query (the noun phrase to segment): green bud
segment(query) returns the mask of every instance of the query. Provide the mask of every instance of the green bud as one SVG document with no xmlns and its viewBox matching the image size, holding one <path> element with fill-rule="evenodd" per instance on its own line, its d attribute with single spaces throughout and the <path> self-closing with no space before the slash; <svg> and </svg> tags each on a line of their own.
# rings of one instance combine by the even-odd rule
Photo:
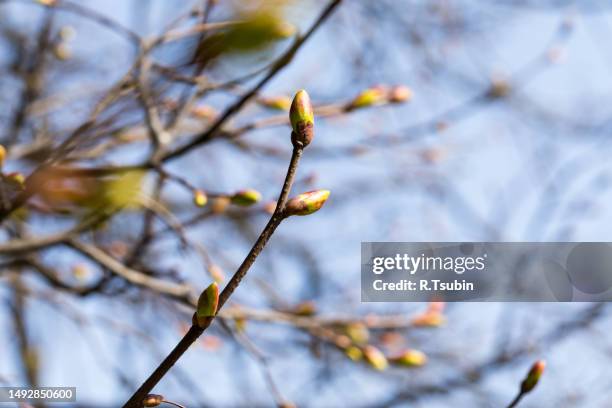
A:
<svg viewBox="0 0 612 408">
<path fill-rule="evenodd" d="M 245 189 L 247 190 L 242 190 L 235 193 L 231 198 L 231 203 L 236 205 L 243 206 L 250 206 L 260 201 L 261 199 L 261 194 L 257 191 L 253 189 Z"/>
<path fill-rule="evenodd" d="M 292 142 L 294 146 L 301 144 L 301 147 L 305 147 L 310 144 L 314 136 L 314 114 L 310 98 L 305 90 L 299 90 L 295 95 L 291 104 L 289 116 L 291 125 L 293 130 L 292 135 Z"/>
<path fill-rule="evenodd" d="M 363 353 L 360 348 L 359 348 L 355 346 L 350 346 L 345 349 L 345 353 L 347 357 L 354 361 L 358 361 L 362 359 L 363 357 Z"/>
<path fill-rule="evenodd" d="M 286 96 L 279 96 L 277 97 L 267 98 L 263 98 L 259 100 L 260 104 L 268 108 L 277 110 L 288 111 L 292 103 L 290 97 Z"/>
<path fill-rule="evenodd" d="M 291 309 L 291 313 L 292 313 L 299 316 L 312 316 L 316 314 L 317 310 L 316 304 L 312 301 L 305 301 L 298 304 Z"/>
<path fill-rule="evenodd" d="M 397 364 L 409 367 L 419 367 L 424 365 L 427 361 L 427 357 L 422 351 L 412 349 L 408 349 L 403 352 L 399 355 L 392 358 L 391 357 L 391 361 Z"/>
<path fill-rule="evenodd" d="M 533 390 L 538 383 L 540 378 L 544 371 L 546 364 L 544 360 L 537 360 L 533 365 L 525 378 L 521 384 L 521 393 L 527 393 Z"/>
<path fill-rule="evenodd" d="M 380 371 L 384 371 L 388 366 L 388 362 L 384 354 L 377 348 L 373 346 L 369 345 L 363 348 L 363 355 L 366 361 L 375 369 Z"/>
<path fill-rule="evenodd" d="M 307 192 L 298 195 L 290 199 L 287 203 L 284 214 L 287 216 L 297 215 L 302 216 L 311 214 L 319 210 L 327 200 L 330 194 L 330 190 L 317 190 L 313 191 Z"/>
<path fill-rule="evenodd" d="M 208 202 L 208 198 L 205 192 L 201 190 L 196 190 L 194 191 L 193 200 L 195 205 L 199 207 L 204 207 L 207 203 Z"/>
<path fill-rule="evenodd" d="M 199 326 L 202 327 L 206 324 L 207 317 L 208 318 L 216 315 L 219 299 L 219 290 L 217 282 L 213 282 L 202 292 L 198 300 L 196 314 L 196 321 Z"/>
<path fill-rule="evenodd" d="M 368 342 L 369 338 L 369 331 L 367 327 L 363 323 L 359 322 L 355 322 L 346 326 L 345 331 L 348 336 L 354 343 L 359 344 L 364 344 Z"/>
<path fill-rule="evenodd" d="M 142 403 L 143 407 L 147 408 L 156 407 L 160 405 L 163 402 L 164 398 L 162 395 L 154 394 L 150 394 L 145 397 L 145 398 Z"/>
<path fill-rule="evenodd" d="M 349 105 L 349 109 L 355 109 L 367 107 L 383 103 L 387 101 L 387 95 L 388 91 L 386 87 L 382 86 L 375 86 L 367 89 L 358 94 Z"/>
</svg>

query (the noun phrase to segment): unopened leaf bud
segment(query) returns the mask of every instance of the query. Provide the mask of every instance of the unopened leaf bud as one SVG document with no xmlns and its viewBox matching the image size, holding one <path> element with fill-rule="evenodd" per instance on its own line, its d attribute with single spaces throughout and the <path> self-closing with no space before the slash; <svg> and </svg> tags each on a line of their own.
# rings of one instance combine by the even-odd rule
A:
<svg viewBox="0 0 612 408">
<path fill-rule="evenodd" d="M 193 198 L 194 204 L 198 207 L 203 207 L 207 204 L 208 200 L 208 198 L 205 192 L 201 190 L 195 190 L 194 193 Z"/>
<path fill-rule="evenodd" d="M 54 46 L 53 48 L 53 54 L 58 60 L 63 61 L 69 60 L 72 56 L 72 53 L 70 48 L 65 42 L 61 42 Z"/>
<path fill-rule="evenodd" d="M 221 214 L 225 212 L 231 201 L 230 197 L 223 196 L 215 198 L 212 202 L 211 207 L 211 211 L 215 214 Z"/>
<path fill-rule="evenodd" d="M 383 103 L 387 101 L 387 88 L 383 86 L 376 86 L 367 89 L 358 94 L 349 105 L 349 109 L 355 109 L 367 107 Z"/>
<path fill-rule="evenodd" d="M 546 364 L 544 360 L 537 360 L 532 366 L 530 370 L 525 378 L 521 384 L 521 393 L 527 393 L 533 390 L 538 383 L 540 378 L 543 373 L 545 369 Z"/>
<path fill-rule="evenodd" d="M 363 353 L 361 349 L 359 347 L 355 346 L 349 346 L 349 347 L 345 349 L 345 353 L 350 359 L 354 361 L 358 361 L 362 359 L 363 357 Z"/>
<path fill-rule="evenodd" d="M 243 206 L 250 206 L 260 201 L 261 199 L 261 194 L 257 191 L 253 189 L 246 189 L 236 192 L 231 198 L 231 203 L 236 205 Z"/>
<path fill-rule="evenodd" d="M 327 200 L 330 194 L 330 190 L 316 190 L 314 191 L 306 192 L 298 195 L 292 198 L 288 201 L 284 211 L 285 216 L 290 216 L 295 215 L 302 216 L 311 214 L 319 210 Z"/>
<path fill-rule="evenodd" d="M 162 395 L 154 394 L 150 394 L 145 397 L 145 398 L 142 403 L 143 407 L 148 408 L 152 407 L 156 407 L 160 405 L 163 402 L 164 398 Z"/>
<path fill-rule="evenodd" d="M 60 28 L 59 33 L 59 37 L 64 41 L 69 41 L 73 40 L 76 36 L 76 30 L 71 26 L 64 26 Z"/>
<path fill-rule="evenodd" d="M 295 95 L 291 104 L 289 115 L 290 121 L 293 131 L 291 136 L 293 145 L 296 146 L 301 145 L 301 147 L 305 147 L 310 144 L 314 136 L 314 114 L 309 95 L 305 90 L 299 90 Z"/>
<path fill-rule="evenodd" d="M 216 315 L 219 299 L 219 290 L 217 282 L 213 282 L 202 292 L 198 300 L 196 314 L 196 319 L 197 323 L 200 327 L 204 327 L 208 318 Z"/>
<path fill-rule="evenodd" d="M 389 92 L 388 98 L 390 103 L 400 103 L 407 102 L 411 100 L 413 95 L 411 89 L 405 86 L 400 85 L 398 86 L 394 86 Z"/>
<path fill-rule="evenodd" d="M 427 358 L 425 354 L 421 351 L 412 349 L 407 349 L 397 356 L 391 358 L 391 361 L 397 364 L 402 365 L 408 367 L 418 367 L 422 366 L 427 362 Z"/>
<path fill-rule="evenodd" d="M 195 107 L 191 109 L 191 113 L 196 117 L 201 119 L 210 120 L 215 118 L 217 114 L 217 113 L 213 107 L 206 105 L 201 105 Z"/>
<path fill-rule="evenodd" d="M 291 98 L 287 96 L 276 96 L 278 97 L 265 98 L 261 98 L 258 102 L 263 106 L 272 109 L 284 111 L 289 111 L 291 106 L 292 102 Z"/>
<path fill-rule="evenodd" d="M 498 78 L 494 78 L 491 82 L 487 95 L 489 98 L 496 99 L 506 97 L 511 92 L 512 88 L 510 83 L 504 79 Z"/>
<path fill-rule="evenodd" d="M 380 371 L 384 371 L 388 367 L 388 363 L 387 359 L 383 353 L 377 348 L 371 345 L 363 347 L 363 354 L 366 361 L 375 369 Z"/>
<path fill-rule="evenodd" d="M 316 305 L 314 301 L 305 301 L 296 305 L 291 311 L 294 314 L 300 316 L 312 316 L 316 314 L 317 310 L 317 309 Z"/>
<path fill-rule="evenodd" d="M 355 323 L 348 324 L 345 329 L 346 333 L 352 341 L 356 344 L 364 344 L 368 342 L 369 338 L 369 331 L 367 327 L 363 323 L 359 322 L 353 322 Z"/>
</svg>

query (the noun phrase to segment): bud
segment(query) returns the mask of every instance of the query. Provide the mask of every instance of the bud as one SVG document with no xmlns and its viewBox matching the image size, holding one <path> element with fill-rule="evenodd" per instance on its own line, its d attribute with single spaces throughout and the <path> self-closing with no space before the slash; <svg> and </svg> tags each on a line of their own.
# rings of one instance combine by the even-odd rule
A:
<svg viewBox="0 0 612 408">
<path fill-rule="evenodd" d="M 207 105 L 202 105 L 192 108 L 191 111 L 192 115 L 200 119 L 210 120 L 214 119 L 217 115 L 217 112 L 211 107 Z"/>
<path fill-rule="evenodd" d="M 390 103 L 401 103 L 410 101 L 412 98 L 412 93 L 411 89 L 405 86 L 399 85 L 401 86 L 396 86 L 391 89 L 388 96 Z"/>
<path fill-rule="evenodd" d="M 306 192 L 298 195 L 292 198 L 288 201 L 284 211 L 285 216 L 297 215 L 302 216 L 311 214 L 319 210 L 327 200 L 330 194 L 330 190 L 313 190 L 315 191 Z"/>
<path fill-rule="evenodd" d="M 247 189 L 239 191 L 233 195 L 230 199 L 231 199 L 231 203 L 236 205 L 243 206 L 250 206 L 260 201 L 261 199 L 261 194 L 257 191 L 253 189 Z"/>
<path fill-rule="evenodd" d="M 76 36 L 76 30 L 71 26 L 64 26 L 60 28 L 59 33 L 59 37 L 64 41 L 69 41 L 73 40 Z"/>
<path fill-rule="evenodd" d="M 333 343 L 339 348 L 341 349 L 345 349 L 351 346 L 352 342 L 350 338 L 348 336 L 344 335 L 335 335 L 333 339 Z"/>
<path fill-rule="evenodd" d="M 312 105 L 309 96 L 305 90 L 299 90 L 295 95 L 291 104 L 289 116 L 291 125 L 293 130 L 292 135 L 292 141 L 293 145 L 300 144 L 303 148 L 310 144 L 314 136 L 314 115 Z"/>
<path fill-rule="evenodd" d="M 503 79 L 496 78 L 491 81 L 491 84 L 487 93 L 487 97 L 494 99 L 506 97 L 511 91 L 511 87 L 510 83 Z"/>
<path fill-rule="evenodd" d="M 163 402 L 164 398 L 162 395 L 152 394 L 148 394 L 145 398 L 142 403 L 143 407 L 147 408 L 152 407 L 156 407 L 160 405 Z"/>
<path fill-rule="evenodd" d="M 78 263 L 72 266 L 72 273 L 75 278 L 79 280 L 83 280 L 86 279 L 89 274 L 89 269 L 86 264 L 82 263 Z"/>
<path fill-rule="evenodd" d="M 201 190 L 196 190 L 194 191 L 193 200 L 194 204 L 198 207 L 203 207 L 207 204 L 208 200 L 208 198 L 205 192 Z"/>
<path fill-rule="evenodd" d="M 225 212 L 227 208 L 231 201 L 232 200 L 228 197 L 224 196 L 217 198 L 213 200 L 211 207 L 211 211 L 215 214 L 221 214 Z"/>
<path fill-rule="evenodd" d="M 383 86 L 376 86 L 367 89 L 358 94 L 349 105 L 349 109 L 355 109 L 367 107 L 383 103 L 387 101 L 387 88 Z"/>
<path fill-rule="evenodd" d="M 213 282 L 202 292 L 198 300 L 196 314 L 196 319 L 197 323 L 201 328 L 205 325 L 207 318 L 215 316 L 217 310 L 219 298 L 219 290 L 217 282 Z"/>
<path fill-rule="evenodd" d="M 418 350 L 408 349 L 403 352 L 397 356 L 391 358 L 391 361 L 397 364 L 402 365 L 408 367 L 418 367 L 422 366 L 427 362 L 427 358 L 425 354 Z"/>
<path fill-rule="evenodd" d="M 54 47 L 53 48 L 53 54 L 58 60 L 63 61 L 69 60 L 72 56 L 72 53 L 68 45 L 64 42 L 60 42 Z"/>
<path fill-rule="evenodd" d="M 533 365 L 525 378 L 521 384 L 521 393 L 527 393 L 533 390 L 538 383 L 540 378 L 543 373 L 545 369 L 546 364 L 544 360 L 537 360 Z"/>
<path fill-rule="evenodd" d="M 245 318 L 241 317 L 238 317 L 234 319 L 235 329 L 238 332 L 244 332 L 246 329 L 247 322 Z"/>
<path fill-rule="evenodd" d="M 295 305 L 291 311 L 291 313 L 292 313 L 299 316 L 312 316 L 316 314 L 317 310 L 317 308 L 315 302 L 311 301 L 305 301 Z"/>
<path fill-rule="evenodd" d="M 354 361 L 358 361 L 362 359 L 363 357 L 363 353 L 360 348 L 359 348 L 355 346 L 349 346 L 349 347 L 345 349 L 345 353 L 350 359 Z"/>
<path fill-rule="evenodd" d="M 286 96 L 277 96 L 279 97 L 267 98 L 261 98 L 258 102 L 263 106 L 272 109 L 284 111 L 289 111 L 292 103 L 290 97 Z"/>
<path fill-rule="evenodd" d="M 345 331 L 349 338 L 356 344 L 365 344 L 369 339 L 369 331 L 367 327 L 363 323 L 359 322 L 354 322 L 346 326 Z"/>
<path fill-rule="evenodd" d="M 3 166 L 6 158 L 6 150 L 3 145 L 0 145 L 0 170 Z"/>
<path fill-rule="evenodd" d="M 382 352 L 377 348 L 373 346 L 369 345 L 363 348 L 363 354 L 367 362 L 375 369 L 380 371 L 384 371 L 388 366 L 388 362 L 386 358 Z"/>
</svg>

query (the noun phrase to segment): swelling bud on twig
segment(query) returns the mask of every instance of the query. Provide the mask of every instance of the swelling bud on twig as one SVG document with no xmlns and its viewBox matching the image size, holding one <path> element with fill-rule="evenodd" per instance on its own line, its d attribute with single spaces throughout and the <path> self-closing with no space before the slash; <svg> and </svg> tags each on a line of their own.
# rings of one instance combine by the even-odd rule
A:
<svg viewBox="0 0 612 408">
<path fill-rule="evenodd" d="M 377 348 L 373 346 L 369 345 L 363 348 L 363 355 L 365 359 L 371 366 L 377 370 L 381 371 L 385 370 L 388 366 L 388 362 L 384 354 Z"/>
<path fill-rule="evenodd" d="M 533 390 L 538 383 L 540 378 L 543 373 L 545 369 L 545 365 L 546 365 L 544 360 L 537 360 L 533 365 L 525 378 L 521 384 L 521 393 L 525 394 Z"/>
<path fill-rule="evenodd" d="M 284 213 L 286 217 L 294 215 L 302 216 L 311 214 L 319 210 L 327 200 L 330 194 L 330 190 L 316 190 L 314 191 L 306 192 L 290 199 L 287 203 Z"/>
<path fill-rule="evenodd" d="M 142 404 L 144 408 L 156 407 L 160 405 L 163 402 L 164 398 L 162 395 L 154 394 L 149 394 L 144 399 Z"/>
<path fill-rule="evenodd" d="M 288 111 L 293 101 L 287 96 L 277 96 L 279 97 L 261 98 L 258 102 L 263 106 L 272 109 L 284 111 Z"/>
<path fill-rule="evenodd" d="M 347 325 L 345 329 L 347 336 L 351 339 L 353 343 L 358 344 L 364 344 L 368 342 L 370 335 L 368 328 L 364 324 L 360 322 L 355 322 Z"/>
<path fill-rule="evenodd" d="M 301 147 L 305 147 L 310 144 L 314 136 L 314 114 L 310 98 L 305 90 L 300 90 L 295 95 L 291 104 L 289 116 L 291 125 L 293 130 L 292 135 L 292 142 L 294 146 L 301 145 Z"/>
<path fill-rule="evenodd" d="M 204 327 L 208 318 L 215 316 L 218 307 L 219 297 L 219 290 L 217 282 L 213 282 L 202 292 L 198 300 L 196 314 L 196 322 L 200 327 Z"/>
<path fill-rule="evenodd" d="M 384 103 L 387 101 L 387 97 L 388 91 L 386 87 L 382 86 L 376 86 L 367 89 L 358 94 L 349 105 L 349 109 L 354 109 L 363 108 Z"/>
<path fill-rule="evenodd" d="M 251 189 L 247 189 L 239 191 L 233 195 L 230 199 L 232 204 L 243 206 L 250 206 L 257 203 L 261 200 L 261 195 L 258 191 Z"/>
<path fill-rule="evenodd" d="M 195 190 L 194 193 L 193 198 L 194 204 L 198 207 L 205 207 L 208 201 L 208 198 L 205 192 L 201 190 Z"/>
<path fill-rule="evenodd" d="M 391 358 L 391 361 L 396 364 L 408 367 L 418 367 L 422 366 L 427 362 L 427 358 L 425 354 L 421 351 L 412 349 L 408 349 L 403 352 L 397 356 Z"/>
<path fill-rule="evenodd" d="M 361 349 L 355 346 L 349 346 L 349 347 L 345 349 L 345 353 L 349 359 L 350 358 L 353 361 L 358 361 L 362 359 L 363 357 L 363 353 Z"/>
<path fill-rule="evenodd" d="M 398 86 L 394 86 L 389 92 L 388 98 L 390 103 L 401 103 L 410 101 L 412 98 L 412 93 L 411 89 L 405 86 L 400 85 Z"/>
<path fill-rule="evenodd" d="M 300 316 L 314 316 L 317 312 L 317 307 L 314 301 L 304 301 L 294 306 L 290 311 L 293 314 Z"/>
</svg>

